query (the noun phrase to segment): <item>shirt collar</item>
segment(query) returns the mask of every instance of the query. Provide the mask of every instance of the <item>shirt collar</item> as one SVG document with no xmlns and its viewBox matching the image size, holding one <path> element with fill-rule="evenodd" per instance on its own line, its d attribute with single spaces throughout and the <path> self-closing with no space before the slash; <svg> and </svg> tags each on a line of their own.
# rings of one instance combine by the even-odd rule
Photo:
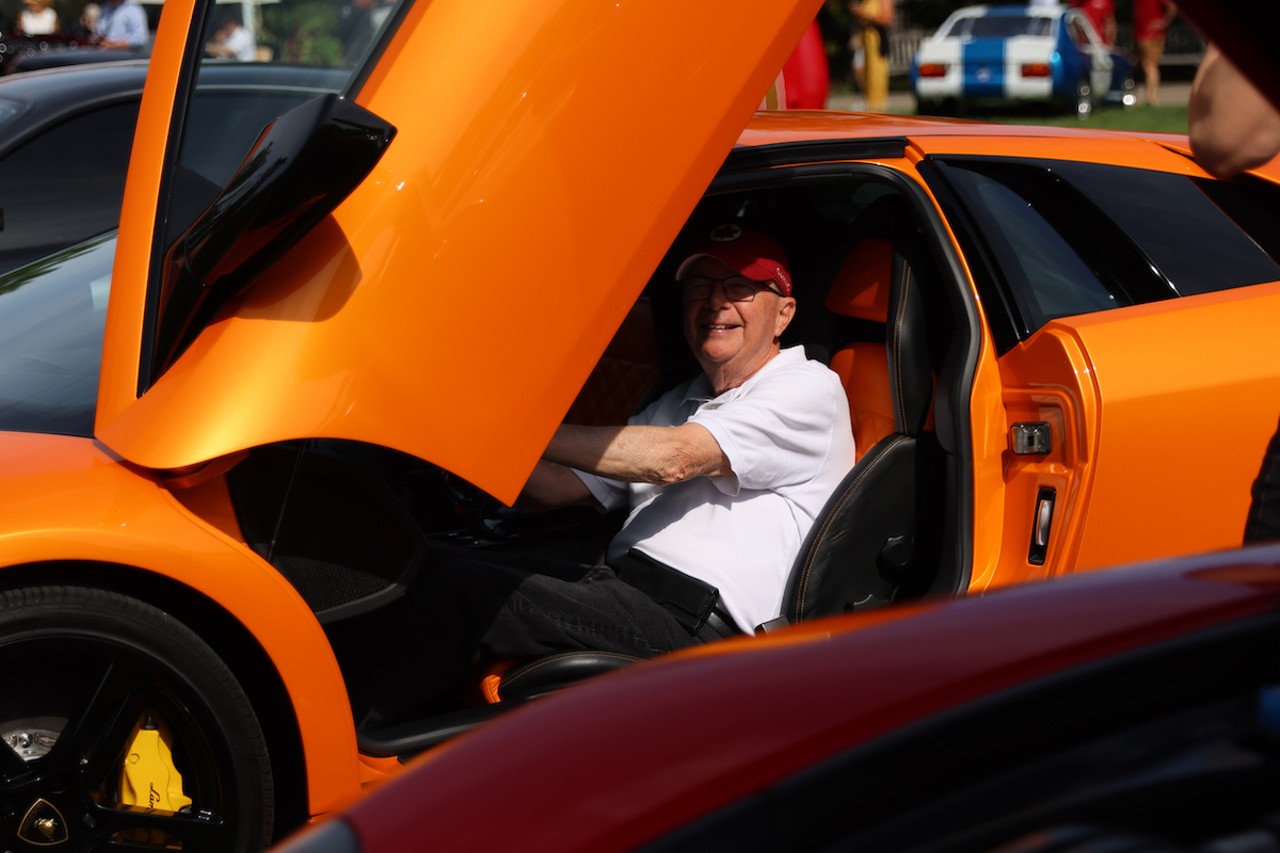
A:
<svg viewBox="0 0 1280 853">
<path fill-rule="evenodd" d="M 797 345 L 783 349 L 742 384 L 725 392 L 719 397 L 727 397 L 750 387 L 762 377 L 783 364 L 792 364 L 802 362 L 807 358 L 803 346 Z M 717 398 L 705 373 L 700 373 L 689 385 L 684 396 L 684 402 L 700 404 Z"/>
</svg>

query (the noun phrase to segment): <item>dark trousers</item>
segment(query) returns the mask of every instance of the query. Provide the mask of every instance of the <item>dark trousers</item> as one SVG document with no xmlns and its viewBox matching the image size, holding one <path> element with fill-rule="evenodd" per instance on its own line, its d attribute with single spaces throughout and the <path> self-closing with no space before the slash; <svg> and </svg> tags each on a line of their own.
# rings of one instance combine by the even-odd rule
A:
<svg viewBox="0 0 1280 853">
<path fill-rule="evenodd" d="M 622 653 L 646 657 L 698 644 L 702 641 L 680 625 L 664 607 L 619 579 L 608 566 L 588 566 L 568 561 L 440 546 L 431 551 L 424 568 L 391 615 L 386 613 L 378 630 L 391 635 L 384 643 L 386 655 L 357 675 L 367 695 L 377 697 L 368 708 L 357 709 L 358 723 L 373 725 L 407 718 L 442 695 L 477 687 L 481 666 L 505 660 L 525 660 L 553 652 L 582 649 Z"/>
</svg>

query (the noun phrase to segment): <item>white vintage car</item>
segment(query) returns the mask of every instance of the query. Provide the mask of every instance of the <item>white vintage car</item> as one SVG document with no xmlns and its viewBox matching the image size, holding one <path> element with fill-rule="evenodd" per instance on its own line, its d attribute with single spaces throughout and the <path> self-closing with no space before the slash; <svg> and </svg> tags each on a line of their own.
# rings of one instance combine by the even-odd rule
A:
<svg viewBox="0 0 1280 853">
<path fill-rule="evenodd" d="M 1034 103 L 1075 111 L 1082 119 L 1088 116 L 1096 104 L 1107 102 L 1130 107 L 1136 102 L 1130 57 L 1106 44 L 1083 11 L 1059 5 L 1019 6 L 980 6 L 965 7 L 954 12 L 933 35 L 923 41 L 911 65 L 911 79 L 920 114 L 959 112 L 968 107 Z"/>
</svg>

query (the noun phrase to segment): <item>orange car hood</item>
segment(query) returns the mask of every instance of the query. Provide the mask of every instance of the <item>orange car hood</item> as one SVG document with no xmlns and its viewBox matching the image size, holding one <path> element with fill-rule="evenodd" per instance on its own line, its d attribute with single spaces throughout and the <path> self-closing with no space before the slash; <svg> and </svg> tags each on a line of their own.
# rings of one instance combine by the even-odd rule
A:
<svg viewBox="0 0 1280 853">
<path fill-rule="evenodd" d="M 509 0 L 498 10 L 471 0 L 418 0 L 355 100 L 396 127 L 398 134 L 372 173 L 337 209 L 230 303 L 156 383 L 138 396 L 146 280 L 175 89 L 189 22 L 203 13 L 198 0 L 169 0 L 155 45 L 126 192 L 99 393 L 97 437 L 127 461 L 152 469 L 182 469 L 269 442 L 307 437 L 353 439 L 388 446 L 439 464 L 504 500 L 513 500 L 599 354 L 657 265 L 819 7 L 817 0 L 746 0 L 731 7 L 670 0 L 590 4 L 574 0 Z"/>
</svg>

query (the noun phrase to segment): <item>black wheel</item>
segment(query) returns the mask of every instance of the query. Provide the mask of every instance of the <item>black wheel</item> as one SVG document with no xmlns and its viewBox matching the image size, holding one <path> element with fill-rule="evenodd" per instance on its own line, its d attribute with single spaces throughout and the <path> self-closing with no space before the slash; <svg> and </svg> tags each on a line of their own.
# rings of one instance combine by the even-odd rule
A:
<svg viewBox="0 0 1280 853">
<path fill-rule="evenodd" d="M 959 113 L 959 106 L 954 100 L 917 99 L 916 106 L 916 114 L 922 116 L 942 116 L 955 115 Z"/>
<path fill-rule="evenodd" d="M 0 851 L 176 850 L 212 852 L 258 850 L 268 844 L 273 816 L 272 773 L 262 732 L 248 699 L 223 661 L 189 628 L 155 607 L 121 594 L 83 587 L 39 587 L 0 592 L 0 744 Z"/>
</svg>

